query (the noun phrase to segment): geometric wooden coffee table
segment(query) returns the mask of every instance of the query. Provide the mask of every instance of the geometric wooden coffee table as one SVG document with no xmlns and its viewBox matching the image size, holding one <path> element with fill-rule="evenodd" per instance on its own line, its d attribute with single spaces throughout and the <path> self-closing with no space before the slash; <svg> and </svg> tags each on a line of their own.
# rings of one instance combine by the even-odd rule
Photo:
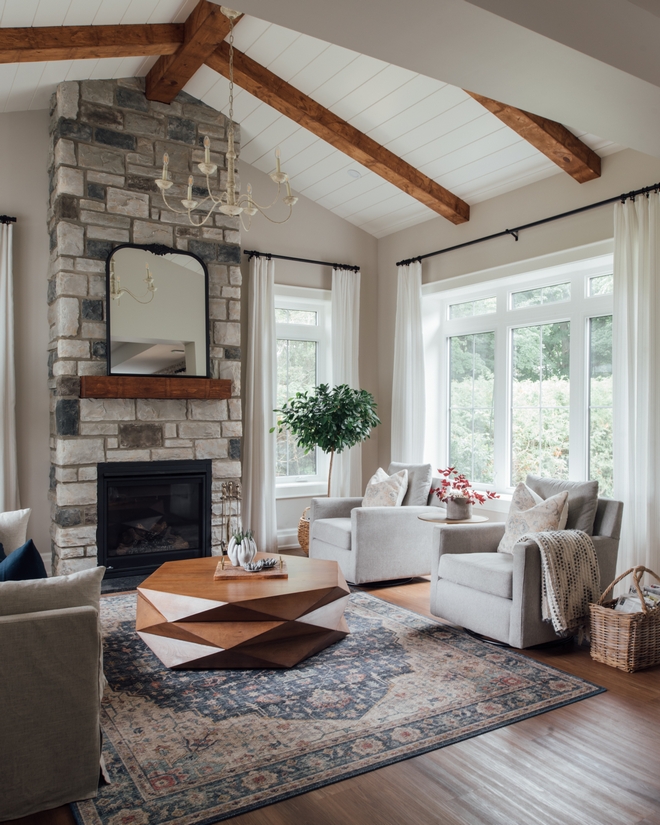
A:
<svg viewBox="0 0 660 825">
<path fill-rule="evenodd" d="M 211 557 L 165 563 L 138 587 L 136 630 L 143 640 L 166 666 L 173 669 L 289 668 L 345 637 L 350 632 L 343 616 L 350 591 L 336 562 L 287 555 L 286 562 L 289 579 L 214 581 L 213 577 L 219 558 Z"/>
</svg>

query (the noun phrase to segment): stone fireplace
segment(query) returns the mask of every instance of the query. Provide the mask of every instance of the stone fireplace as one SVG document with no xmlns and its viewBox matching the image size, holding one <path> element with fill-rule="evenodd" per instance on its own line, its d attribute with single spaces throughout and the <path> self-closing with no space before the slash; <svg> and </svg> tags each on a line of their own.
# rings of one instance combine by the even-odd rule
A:
<svg viewBox="0 0 660 825">
<path fill-rule="evenodd" d="M 52 103 L 51 132 L 49 229 L 51 241 L 51 261 L 48 288 L 50 337 L 49 382 L 51 393 L 51 487 L 53 572 L 58 575 L 97 565 L 98 466 L 114 463 L 210 462 L 212 478 L 209 549 L 218 548 L 222 537 L 220 497 L 222 482 L 240 479 L 242 430 L 240 392 L 240 237 L 237 219 L 218 214 L 205 227 L 191 227 L 187 218 L 166 210 L 153 180 L 159 175 L 164 151 L 169 153 L 173 203 L 184 196 L 189 173 L 195 176 L 195 188 L 205 185 L 194 164 L 203 159 L 202 138 L 210 136 L 213 163 L 218 164 L 220 181 L 225 174 L 225 116 L 182 92 L 170 106 L 145 99 L 142 79 L 122 80 L 70 82 L 60 84 Z M 160 244 L 197 254 L 208 266 L 211 377 L 232 380 L 231 398 L 199 400 L 191 398 L 80 398 L 81 377 L 106 375 L 106 257 L 116 245 L 123 243 Z"/>
</svg>

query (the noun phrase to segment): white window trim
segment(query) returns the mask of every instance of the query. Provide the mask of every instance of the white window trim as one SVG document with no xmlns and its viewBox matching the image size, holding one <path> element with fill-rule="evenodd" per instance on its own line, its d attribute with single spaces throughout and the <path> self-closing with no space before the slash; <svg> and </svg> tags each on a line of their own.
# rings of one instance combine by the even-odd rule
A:
<svg viewBox="0 0 660 825">
<path fill-rule="evenodd" d="M 449 465 L 448 432 L 448 379 L 449 355 L 446 339 L 451 336 L 495 331 L 495 383 L 494 392 L 495 418 L 499 423 L 495 435 L 495 482 L 488 484 L 474 484 L 478 488 L 493 489 L 501 494 L 508 495 L 514 488 L 509 484 L 510 474 L 511 382 L 509 348 L 511 330 L 517 327 L 561 321 L 571 322 L 570 371 L 571 386 L 569 480 L 582 480 L 588 477 L 588 324 L 590 318 L 612 314 L 613 295 L 587 297 L 588 277 L 612 273 L 611 241 L 575 250 L 562 252 L 560 256 L 550 256 L 423 286 L 423 317 L 427 398 L 425 456 L 436 468 Z M 569 281 L 571 285 L 571 300 L 516 309 L 510 309 L 510 293 Z M 492 297 L 497 299 L 497 312 L 449 320 L 448 313 L 449 304 Z M 548 266 L 553 257 L 562 261 Z M 481 281 L 474 280 L 481 274 Z"/>
<path fill-rule="evenodd" d="M 315 340 L 318 344 L 317 380 L 319 384 L 331 382 L 331 290 L 275 284 L 274 292 L 275 308 L 284 308 L 314 311 L 318 313 L 318 325 L 276 324 L 276 338 L 284 338 L 296 340 Z M 329 460 L 327 455 L 317 448 L 317 475 L 308 477 L 298 476 L 277 477 L 276 482 L 276 498 L 281 499 L 321 495 L 327 493 L 327 478 L 329 467 Z"/>
</svg>

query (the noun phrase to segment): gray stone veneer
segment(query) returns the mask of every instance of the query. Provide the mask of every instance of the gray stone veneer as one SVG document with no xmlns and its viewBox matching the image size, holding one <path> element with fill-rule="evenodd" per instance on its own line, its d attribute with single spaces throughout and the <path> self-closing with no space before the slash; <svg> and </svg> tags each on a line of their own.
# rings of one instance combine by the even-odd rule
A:
<svg viewBox="0 0 660 825">
<path fill-rule="evenodd" d="M 195 187 L 206 183 L 194 165 L 203 159 L 202 137 L 210 135 L 212 159 L 219 166 L 218 183 L 225 181 L 225 116 L 182 92 L 170 106 L 145 99 L 142 79 L 123 80 L 68 82 L 60 84 L 52 102 L 49 169 L 51 184 L 49 219 L 51 258 L 48 291 L 50 336 L 49 385 L 51 392 L 51 487 L 53 572 L 60 575 L 96 565 L 97 462 L 193 459 L 213 459 L 213 546 L 220 544 L 220 488 L 222 481 L 240 478 L 242 428 L 240 394 L 240 240 L 238 220 L 218 214 L 203 228 L 191 227 L 186 217 L 167 211 L 154 181 L 161 169 L 163 152 L 169 152 L 171 177 L 176 184 L 168 191 L 174 204 L 184 197 L 189 173 L 195 174 Z M 106 375 L 105 260 L 112 248 L 123 242 L 163 244 L 196 253 L 208 265 L 210 281 L 211 376 L 232 379 L 232 397 L 227 400 L 80 399 L 80 375 Z"/>
</svg>

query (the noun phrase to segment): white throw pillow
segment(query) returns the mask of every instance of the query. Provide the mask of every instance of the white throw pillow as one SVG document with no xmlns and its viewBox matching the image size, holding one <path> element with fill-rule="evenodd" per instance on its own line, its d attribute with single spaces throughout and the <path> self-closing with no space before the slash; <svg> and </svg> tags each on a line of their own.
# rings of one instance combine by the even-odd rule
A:
<svg viewBox="0 0 660 825">
<path fill-rule="evenodd" d="M 367 484 L 361 507 L 392 506 L 400 506 L 406 494 L 408 483 L 408 470 L 404 469 L 390 476 L 380 467 Z"/>
<path fill-rule="evenodd" d="M 528 506 L 524 506 L 518 509 L 528 509 L 536 504 L 539 504 L 546 501 L 527 485 L 522 482 L 520 484 L 524 486 L 526 492 L 530 494 L 532 500 Z M 560 517 L 559 525 L 557 529 L 560 530 L 565 530 L 568 518 L 568 501 L 566 501 Z"/>
<path fill-rule="evenodd" d="M 519 538 L 527 533 L 554 531 L 558 530 L 567 499 L 568 493 L 561 493 L 546 500 L 536 503 L 529 489 L 522 481 L 514 491 L 506 523 L 504 535 L 498 547 L 498 552 L 512 553 L 513 549 Z"/>
<path fill-rule="evenodd" d="M 0 544 L 3 545 L 5 554 L 8 555 L 26 543 L 27 539 L 27 527 L 29 519 L 31 513 L 31 509 L 25 509 L 0 513 Z"/>
</svg>

